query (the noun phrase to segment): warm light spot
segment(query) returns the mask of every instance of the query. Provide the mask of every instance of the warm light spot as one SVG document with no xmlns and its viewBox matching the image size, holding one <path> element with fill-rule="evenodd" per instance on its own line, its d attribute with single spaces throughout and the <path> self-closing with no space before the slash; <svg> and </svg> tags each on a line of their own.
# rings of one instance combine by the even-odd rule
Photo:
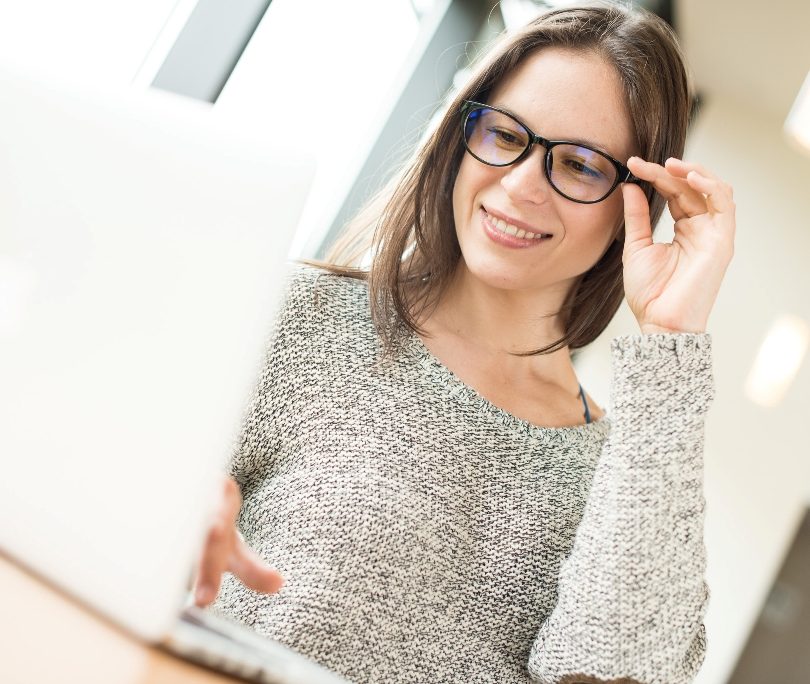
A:
<svg viewBox="0 0 810 684">
<path fill-rule="evenodd" d="M 760 349 L 745 385 L 745 394 L 751 401 L 764 406 L 775 406 L 779 404 L 788 390 L 800 367 L 806 353 L 810 339 L 810 326 L 801 318 L 788 315 L 776 320 L 769 331 Z"/>
<path fill-rule="evenodd" d="M 810 74 L 809 72 L 784 124 L 784 129 L 789 138 L 794 142 L 799 144 L 805 152 L 810 153 Z"/>
</svg>

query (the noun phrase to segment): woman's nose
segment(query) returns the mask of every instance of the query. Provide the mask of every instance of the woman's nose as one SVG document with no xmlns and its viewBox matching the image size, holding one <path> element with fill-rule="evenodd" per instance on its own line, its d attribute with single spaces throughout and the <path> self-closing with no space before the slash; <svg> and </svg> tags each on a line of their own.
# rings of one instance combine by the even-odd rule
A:
<svg viewBox="0 0 810 684">
<path fill-rule="evenodd" d="M 527 156 L 519 162 L 505 168 L 505 172 L 500 181 L 504 189 L 513 201 L 526 201 L 538 204 L 547 201 L 550 192 L 553 192 L 544 173 L 544 168 L 546 149 L 537 143 Z"/>
</svg>

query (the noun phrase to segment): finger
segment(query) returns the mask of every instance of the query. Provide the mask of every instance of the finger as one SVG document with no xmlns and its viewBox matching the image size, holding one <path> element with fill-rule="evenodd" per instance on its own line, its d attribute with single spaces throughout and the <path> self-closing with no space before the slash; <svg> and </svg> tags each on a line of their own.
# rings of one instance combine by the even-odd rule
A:
<svg viewBox="0 0 810 684">
<path fill-rule="evenodd" d="M 686 161 L 675 157 L 671 157 L 666 160 L 664 165 L 670 172 L 682 177 L 685 177 L 688 172 L 692 170 L 697 171 L 706 177 L 716 177 L 699 163 Z"/>
<path fill-rule="evenodd" d="M 668 202 L 671 215 L 676 221 L 682 218 L 694 216 L 706 212 L 706 203 L 703 195 L 691 188 L 685 179 L 674 176 L 661 165 L 643 160 L 637 157 L 631 157 L 628 161 L 628 167 L 636 177 L 651 182 L 653 186 Z"/>
<path fill-rule="evenodd" d="M 685 178 L 691 170 L 697 171 L 701 176 L 718 181 L 721 187 L 727 194 L 729 199 L 733 200 L 733 187 L 729 184 L 725 182 L 715 174 L 700 164 L 686 161 L 671 157 L 665 163 L 667 170 L 677 176 Z"/>
<path fill-rule="evenodd" d="M 705 177 L 720 180 L 716 175 L 708 170 L 700 164 L 695 162 L 690 162 L 673 157 L 669 157 L 665 162 L 664 166 L 669 172 L 680 177 L 685 177 L 689 171 L 695 170 Z"/>
<path fill-rule="evenodd" d="M 229 569 L 235 575 L 248 587 L 256 591 L 264 593 L 274 593 L 281 589 L 284 583 L 282 575 L 276 570 L 265 563 L 256 553 L 240 540 L 236 545 L 231 560 Z"/>
<path fill-rule="evenodd" d="M 640 250 L 652 244 L 652 230 L 648 202 L 643 190 L 635 184 L 627 183 L 621 185 L 624 202 L 625 234 L 624 254 L 623 260 Z"/>
<path fill-rule="evenodd" d="M 710 213 L 730 213 L 734 207 L 733 201 L 729 196 L 723 183 L 719 180 L 705 177 L 700 174 L 692 169 L 686 177 L 687 182 L 694 188 L 700 192 L 705 194 Z"/>
<path fill-rule="evenodd" d="M 203 553 L 200 562 L 195 591 L 195 600 L 198 605 L 206 605 L 212 602 L 218 593 L 222 575 L 227 569 L 236 541 L 235 522 L 241 507 L 241 497 L 238 486 L 232 479 L 226 478 L 219 507 L 215 514 L 214 522 L 206 538 Z"/>
<path fill-rule="evenodd" d="M 218 519 L 210 530 L 206 538 L 202 557 L 200 561 L 195 591 L 195 602 L 200 606 L 209 605 L 216 597 L 219 590 L 222 575 L 227 569 L 235 541 L 235 532 L 225 519 Z"/>
<path fill-rule="evenodd" d="M 231 523 L 235 524 L 241 509 L 242 500 L 240 491 L 238 486 L 234 480 L 230 478 L 226 478 L 224 482 L 223 500 L 222 513 Z"/>
</svg>

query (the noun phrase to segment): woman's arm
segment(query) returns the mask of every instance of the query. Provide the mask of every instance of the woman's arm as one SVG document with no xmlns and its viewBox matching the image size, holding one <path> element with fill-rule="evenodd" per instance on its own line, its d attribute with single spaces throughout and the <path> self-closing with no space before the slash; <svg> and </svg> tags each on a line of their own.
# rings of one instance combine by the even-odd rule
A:
<svg viewBox="0 0 810 684">
<path fill-rule="evenodd" d="M 581 682 L 637 682 L 641 684 L 680 684 L 692 681 L 703 659 L 706 644 L 702 622 L 707 598 L 703 533 L 703 419 L 713 397 L 710 336 L 706 334 L 655 334 L 618 337 L 611 344 L 613 372 L 611 431 L 605 443 L 571 553 L 560 571 L 557 606 L 539 631 L 529 659 L 529 671 L 538 681 L 551 684 Z"/>
<path fill-rule="evenodd" d="M 702 620 L 708 595 L 704 580 L 705 554 L 703 543 L 703 419 L 713 396 L 710 338 L 704 331 L 733 251 L 735 212 L 732 187 L 700 165 L 671 158 L 662 165 L 631 157 L 627 165 L 635 176 L 649 182 L 666 200 L 675 223 L 672 243 L 654 243 L 647 197 L 636 184 L 623 184 L 624 216 L 623 283 L 628 304 L 643 334 L 614 339 L 611 346 L 613 369 L 611 432 L 606 441 L 570 556 L 561 569 L 556 608 L 541 628 L 529 658 L 529 671 L 541 682 L 638 682 L 642 684 L 679 684 L 692 681 L 706 650 Z"/>
</svg>

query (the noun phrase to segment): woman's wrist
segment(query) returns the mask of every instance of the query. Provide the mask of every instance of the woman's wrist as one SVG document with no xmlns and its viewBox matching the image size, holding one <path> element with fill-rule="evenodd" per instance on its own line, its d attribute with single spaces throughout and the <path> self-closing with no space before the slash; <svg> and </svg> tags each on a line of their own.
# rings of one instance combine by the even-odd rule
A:
<svg viewBox="0 0 810 684">
<path fill-rule="evenodd" d="M 673 329 L 651 324 L 640 324 L 641 333 L 646 335 L 651 334 L 701 334 L 705 333 L 705 329 L 697 330 L 693 330 Z"/>
</svg>

